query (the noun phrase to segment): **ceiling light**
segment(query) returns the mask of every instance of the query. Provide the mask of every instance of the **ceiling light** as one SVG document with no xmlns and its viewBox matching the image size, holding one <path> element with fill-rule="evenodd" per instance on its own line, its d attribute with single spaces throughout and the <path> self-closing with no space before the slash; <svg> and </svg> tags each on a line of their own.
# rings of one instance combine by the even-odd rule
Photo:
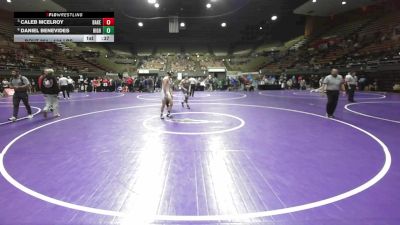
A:
<svg viewBox="0 0 400 225">
<path fill-rule="evenodd" d="M 221 27 L 226 27 L 227 24 L 224 22 L 222 24 L 221 22 Z"/>
<path fill-rule="evenodd" d="M 318 1 L 316 0 L 312 0 L 313 3 L 316 3 Z"/>
<path fill-rule="evenodd" d="M 277 20 L 278 17 L 275 15 L 274 14 L 271 18 L 272 22 L 273 21 Z"/>
<path fill-rule="evenodd" d="M 159 3 L 155 3 L 154 6 L 155 8 L 159 8 L 160 4 L 159 6 Z"/>
<path fill-rule="evenodd" d="M 259 30 L 262 30 L 264 28 L 261 26 L 260 25 Z"/>
<path fill-rule="evenodd" d="M 183 22 L 181 22 L 180 25 L 180 27 L 185 27 L 187 25 Z"/>
<path fill-rule="evenodd" d="M 155 4 L 156 2 L 156 0 L 148 0 L 146 1 L 150 4 Z"/>
<path fill-rule="evenodd" d="M 211 8 L 212 7 L 211 3 L 207 3 L 206 6 L 207 8 Z"/>
<path fill-rule="evenodd" d="M 8 3 L 11 3 L 11 0 L 7 0 Z"/>
<path fill-rule="evenodd" d="M 340 4 L 345 5 L 348 3 L 346 1 L 341 1 L 343 2 Z"/>
<path fill-rule="evenodd" d="M 141 27 L 143 27 L 143 22 L 138 22 L 138 26 Z"/>
</svg>

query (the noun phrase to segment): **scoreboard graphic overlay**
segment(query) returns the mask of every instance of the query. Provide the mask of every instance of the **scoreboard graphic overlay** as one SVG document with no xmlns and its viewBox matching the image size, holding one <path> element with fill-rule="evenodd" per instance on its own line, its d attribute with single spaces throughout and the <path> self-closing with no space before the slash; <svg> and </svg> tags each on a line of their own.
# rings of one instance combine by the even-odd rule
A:
<svg viewBox="0 0 400 225">
<path fill-rule="evenodd" d="M 114 42 L 114 35 L 115 27 L 114 12 L 14 12 L 14 42 Z"/>
</svg>

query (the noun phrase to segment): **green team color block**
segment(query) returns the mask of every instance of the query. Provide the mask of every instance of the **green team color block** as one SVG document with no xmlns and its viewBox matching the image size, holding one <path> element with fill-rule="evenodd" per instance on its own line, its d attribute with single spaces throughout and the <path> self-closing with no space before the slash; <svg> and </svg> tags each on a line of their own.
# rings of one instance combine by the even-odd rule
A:
<svg viewBox="0 0 400 225">
<path fill-rule="evenodd" d="M 103 26 L 103 34 L 114 34 L 114 26 Z"/>
</svg>

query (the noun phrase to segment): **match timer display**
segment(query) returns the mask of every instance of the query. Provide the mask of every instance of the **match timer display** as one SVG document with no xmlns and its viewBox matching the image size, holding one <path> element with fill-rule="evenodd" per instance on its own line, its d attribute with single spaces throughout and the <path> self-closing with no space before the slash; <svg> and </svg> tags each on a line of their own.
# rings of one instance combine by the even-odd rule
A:
<svg viewBox="0 0 400 225">
<path fill-rule="evenodd" d="M 15 29 L 14 34 L 14 42 L 114 42 L 115 26 L 114 12 L 14 12 L 14 25 Z"/>
</svg>

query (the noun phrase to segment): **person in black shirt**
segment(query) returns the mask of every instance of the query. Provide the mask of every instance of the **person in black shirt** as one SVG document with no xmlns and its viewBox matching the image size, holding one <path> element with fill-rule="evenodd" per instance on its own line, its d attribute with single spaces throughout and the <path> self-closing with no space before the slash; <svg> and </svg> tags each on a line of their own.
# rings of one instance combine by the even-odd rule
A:
<svg viewBox="0 0 400 225">
<path fill-rule="evenodd" d="M 60 90 L 56 77 L 53 75 L 54 71 L 53 69 L 46 69 L 45 68 L 43 77 L 41 80 L 41 90 L 44 95 L 46 103 L 46 104 L 43 110 L 44 114 L 44 117 L 48 117 L 47 116 L 48 111 L 53 111 L 53 115 L 56 117 L 60 117 L 58 106 L 59 105 L 58 98 L 58 94 Z"/>
</svg>

